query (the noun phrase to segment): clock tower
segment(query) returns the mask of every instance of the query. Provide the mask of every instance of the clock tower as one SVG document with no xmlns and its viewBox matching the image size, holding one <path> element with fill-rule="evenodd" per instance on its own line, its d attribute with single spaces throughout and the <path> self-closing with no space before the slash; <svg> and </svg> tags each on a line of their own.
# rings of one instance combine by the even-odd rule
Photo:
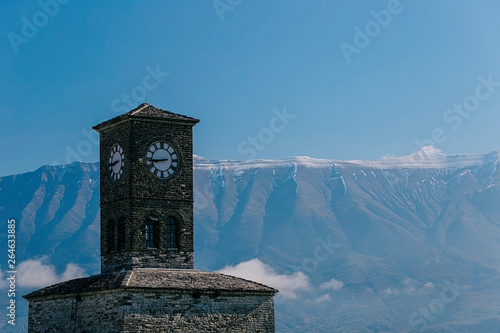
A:
<svg viewBox="0 0 500 333">
<path fill-rule="evenodd" d="M 160 109 L 148 104 L 142 104 L 135 109 L 95 126 L 100 135 L 101 274 L 65 281 L 22 296 L 29 301 L 28 333 L 60 332 L 86 332 L 90 333 L 109 332 L 271 332 L 275 332 L 274 296 L 277 290 L 259 283 L 215 272 L 206 272 L 193 269 L 193 186 L 192 129 L 200 120 Z"/>
<path fill-rule="evenodd" d="M 101 236 L 101 273 L 137 268 L 193 269 L 194 264 L 193 227 L 193 188 L 192 129 L 200 120 L 159 109 L 149 104 L 142 104 L 135 109 L 93 127 L 100 135 Z"/>
</svg>

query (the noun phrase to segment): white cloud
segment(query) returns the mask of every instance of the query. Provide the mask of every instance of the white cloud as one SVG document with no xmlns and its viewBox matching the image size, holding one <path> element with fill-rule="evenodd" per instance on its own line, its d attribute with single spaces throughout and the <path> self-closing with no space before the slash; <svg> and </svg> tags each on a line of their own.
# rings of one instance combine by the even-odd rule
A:
<svg viewBox="0 0 500 333">
<path fill-rule="evenodd" d="M 308 302 L 313 303 L 322 303 L 326 302 L 331 301 L 331 297 L 330 294 L 327 293 L 313 300 L 309 300 Z"/>
<path fill-rule="evenodd" d="M 18 285 L 21 287 L 44 287 L 56 283 L 57 279 L 57 275 L 55 271 L 55 266 L 51 265 L 46 265 L 42 262 L 46 257 L 36 260 L 30 259 L 22 262 L 18 265 L 17 270 L 18 273 L 17 278 Z"/>
<path fill-rule="evenodd" d="M 400 291 L 396 289 L 390 287 L 382 291 L 386 296 L 389 295 L 399 295 L 400 293 Z"/>
<path fill-rule="evenodd" d="M 4 272 L 0 271 L 0 289 L 8 289 L 9 287 L 9 282 L 6 280 L 8 276 L 4 276 Z"/>
<path fill-rule="evenodd" d="M 330 281 L 322 283 L 320 286 L 321 289 L 331 289 L 335 291 L 339 290 L 344 286 L 343 282 L 332 278 Z"/>
<path fill-rule="evenodd" d="M 282 274 L 278 274 L 269 266 L 265 264 L 258 259 L 252 259 L 252 260 L 240 263 L 235 266 L 227 266 L 218 271 L 221 273 L 230 275 L 250 280 L 264 284 L 279 290 L 282 297 L 288 299 L 297 298 L 296 292 L 302 290 L 310 290 L 311 286 L 309 281 L 309 277 L 302 272 L 298 272 L 288 275 Z"/>
<path fill-rule="evenodd" d="M 61 276 L 60 281 L 60 282 L 82 277 L 86 276 L 87 275 L 84 269 L 81 267 L 73 263 L 68 263 L 65 270 Z"/>
<path fill-rule="evenodd" d="M 84 269 L 72 263 L 67 264 L 65 271 L 60 275 L 56 274 L 55 265 L 47 264 L 48 258 L 45 256 L 39 259 L 32 259 L 26 260 L 20 263 L 17 268 L 17 283 L 19 287 L 36 288 L 42 288 L 57 283 L 85 276 L 86 274 Z"/>
<path fill-rule="evenodd" d="M 434 284 L 432 282 L 428 282 L 424 285 L 424 289 L 426 288 L 430 289 L 434 289 Z"/>
<path fill-rule="evenodd" d="M 410 295 L 415 293 L 417 289 L 416 288 L 417 282 L 414 280 L 410 278 L 405 278 L 403 281 L 403 283 L 406 287 L 404 291 L 405 293 L 410 294 Z"/>
</svg>

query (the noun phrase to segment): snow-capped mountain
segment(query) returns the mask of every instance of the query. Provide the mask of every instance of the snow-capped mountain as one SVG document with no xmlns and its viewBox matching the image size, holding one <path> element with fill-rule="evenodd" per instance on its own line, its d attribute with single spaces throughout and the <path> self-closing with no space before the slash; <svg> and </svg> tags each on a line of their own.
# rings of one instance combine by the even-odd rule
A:
<svg viewBox="0 0 500 333">
<path fill-rule="evenodd" d="M 424 331 L 441 332 L 495 332 L 500 323 L 500 174 L 497 168 L 500 152 L 481 155 L 445 155 L 430 146 L 416 153 L 403 157 L 385 157 L 375 161 L 339 161 L 298 157 L 270 160 L 232 161 L 213 161 L 195 156 L 194 184 L 195 188 L 195 267 L 204 270 L 221 270 L 259 280 L 282 290 L 276 300 L 277 330 L 281 332 L 396 332 Z M 43 167 L 31 173 L 0 178 L 0 230 L 7 230 L 7 219 L 16 218 L 18 225 L 17 256 L 27 269 L 51 270 L 52 282 L 83 273 L 94 274 L 99 272 L 99 185 L 97 164 L 75 163 L 67 166 Z M 39 286 L 25 275 L 25 290 Z"/>
</svg>

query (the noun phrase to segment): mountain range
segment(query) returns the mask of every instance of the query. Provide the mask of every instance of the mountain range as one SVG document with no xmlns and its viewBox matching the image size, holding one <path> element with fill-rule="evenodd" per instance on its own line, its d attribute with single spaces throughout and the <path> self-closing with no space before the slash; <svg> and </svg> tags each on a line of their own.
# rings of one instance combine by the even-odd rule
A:
<svg viewBox="0 0 500 333">
<path fill-rule="evenodd" d="M 499 332 L 500 322 L 500 172 L 497 167 L 500 152 L 472 155 L 447 155 L 432 147 L 425 147 L 416 153 L 402 157 L 387 156 L 375 161 L 343 161 L 297 157 L 270 160 L 216 161 L 194 156 L 195 268 L 203 270 L 215 270 L 265 283 L 281 290 L 276 299 L 276 328 L 281 332 Z M 16 219 L 16 254 L 18 261 L 18 325 L 12 327 L 5 316 L 0 320 L 1 325 L 11 331 L 26 331 L 27 304 L 19 295 L 59 281 L 99 273 L 99 168 L 97 163 L 79 163 L 61 166 L 44 166 L 33 172 L 0 178 L 0 235 L 3 248 L 7 248 L 7 220 Z M 5 278 L 6 266 L 2 263 L 2 289 L 6 288 Z M 3 296 L 0 307 L 7 304 Z"/>
</svg>

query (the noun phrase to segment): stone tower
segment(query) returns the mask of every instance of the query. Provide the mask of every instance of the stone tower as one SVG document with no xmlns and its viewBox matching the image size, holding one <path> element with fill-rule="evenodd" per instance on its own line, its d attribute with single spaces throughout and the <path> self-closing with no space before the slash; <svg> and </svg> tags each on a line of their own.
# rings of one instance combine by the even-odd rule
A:
<svg viewBox="0 0 500 333">
<path fill-rule="evenodd" d="M 102 123 L 94 127 L 100 134 L 101 221 L 101 271 L 105 272 L 138 267 L 147 267 L 185 269 L 192 269 L 194 265 L 193 252 L 193 191 L 192 128 L 199 120 L 158 109 L 148 104 L 144 104 L 123 115 Z"/>
<path fill-rule="evenodd" d="M 199 120 L 162 110 L 148 104 L 142 104 L 138 108 L 93 127 L 100 133 L 101 235 L 101 274 L 64 282 L 38 290 L 24 296 L 29 302 L 28 332 L 270 332 L 274 332 L 274 296 L 277 290 L 258 283 L 218 273 L 194 270 L 193 217 L 193 183 L 192 128 Z"/>
</svg>

